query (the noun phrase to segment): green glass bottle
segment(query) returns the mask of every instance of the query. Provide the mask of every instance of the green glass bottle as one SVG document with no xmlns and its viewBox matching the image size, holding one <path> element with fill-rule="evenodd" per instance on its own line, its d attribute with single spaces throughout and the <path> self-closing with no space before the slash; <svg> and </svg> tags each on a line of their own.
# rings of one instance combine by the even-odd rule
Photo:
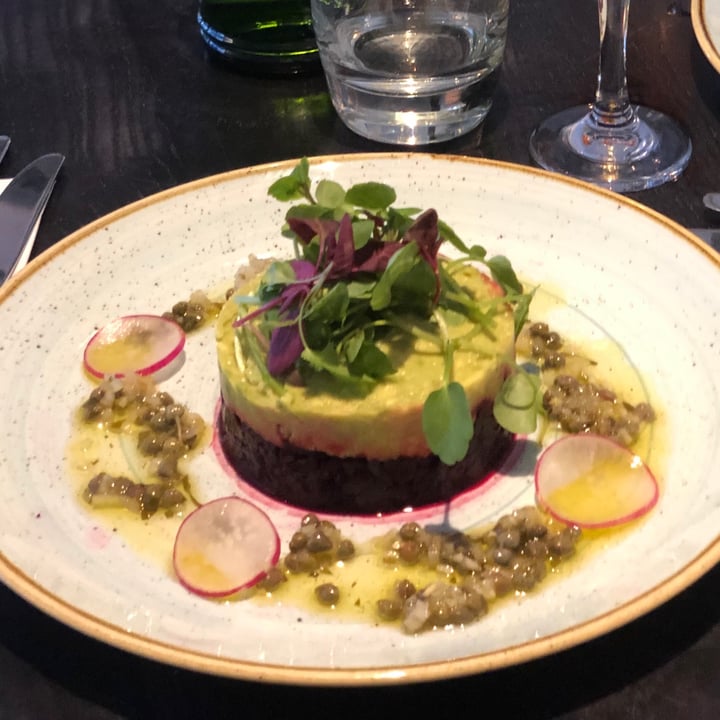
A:
<svg viewBox="0 0 720 720">
<path fill-rule="evenodd" d="M 225 58 L 255 71 L 276 74 L 296 74 L 311 71 L 319 68 L 318 52 L 311 17 L 310 0 L 200 0 L 198 14 L 201 35 L 210 49 Z"/>
</svg>

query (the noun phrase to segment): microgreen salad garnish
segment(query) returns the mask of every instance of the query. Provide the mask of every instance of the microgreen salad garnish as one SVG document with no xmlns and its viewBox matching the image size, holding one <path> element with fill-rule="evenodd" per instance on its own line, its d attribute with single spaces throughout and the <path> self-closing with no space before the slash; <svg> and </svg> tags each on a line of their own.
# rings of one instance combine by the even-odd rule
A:
<svg viewBox="0 0 720 720">
<path fill-rule="evenodd" d="M 299 201 L 288 210 L 283 233 L 294 242 L 295 259 L 272 262 L 266 269 L 256 295 L 236 298 L 244 313 L 234 324 L 242 334 L 267 385 L 280 394 L 287 378 L 313 372 L 329 373 L 338 381 L 363 392 L 394 371 L 393 364 L 376 342 L 391 332 L 400 332 L 436 343 L 444 359 L 444 371 L 437 388 L 425 400 L 422 417 L 423 429 L 428 446 L 445 464 L 452 465 L 466 456 L 474 425 L 464 388 L 453 379 L 453 355 L 463 337 L 450 338 L 447 319 L 456 313 L 474 323 L 472 332 L 492 335 L 495 316 L 509 304 L 513 305 L 516 336 L 526 321 L 532 293 L 525 292 L 506 256 L 489 257 L 480 245 L 467 246 L 433 209 L 397 208 L 394 188 L 376 181 L 357 184 L 346 190 L 333 180 L 319 180 L 313 192 L 307 159 L 302 159 L 290 174 L 273 183 L 267 192 L 280 201 Z M 535 426 L 537 385 L 533 376 L 517 368 L 494 403 L 497 422 L 513 432 L 527 432 Z M 467 263 L 484 264 L 506 295 L 479 301 L 454 279 L 455 271 Z M 450 260 L 438 252 L 445 241 L 461 254 Z"/>
</svg>

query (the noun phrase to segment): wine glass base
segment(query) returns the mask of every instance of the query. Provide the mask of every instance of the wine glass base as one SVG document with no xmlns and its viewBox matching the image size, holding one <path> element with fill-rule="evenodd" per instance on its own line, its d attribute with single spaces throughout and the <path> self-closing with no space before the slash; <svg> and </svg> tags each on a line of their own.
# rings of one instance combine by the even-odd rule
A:
<svg viewBox="0 0 720 720">
<path fill-rule="evenodd" d="M 548 118 L 532 134 L 530 140 L 530 152 L 536 163 L 545 169 L 587 181 L 618 192 L 632 192 L 654 187 L 677 178 L 687 165 L 692 151 L 691 141 L 675 121 L 662 113 L 642 106 L 633 106 L 634 116 L 630 122 L 617 125 L 606 125 L 599 123 L 588 105 L 568 109 Z"/>
</svg>

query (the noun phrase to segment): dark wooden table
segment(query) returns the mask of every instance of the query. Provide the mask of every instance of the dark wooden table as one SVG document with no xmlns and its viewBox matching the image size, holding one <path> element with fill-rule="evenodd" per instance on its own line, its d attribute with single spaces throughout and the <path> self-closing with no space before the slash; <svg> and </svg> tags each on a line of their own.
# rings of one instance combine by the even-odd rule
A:
<svg viewBox="0 0 720 720">
<path fill-rule="evenodd" d="M 14 140 L 0 173 L 10 177 L 36 155 L 55 150 L 68 156 L 38 236 L 36 254 L 104 213 L 177 184 L 238 167 L 301 156 L 389 149 L 355 136 L 335 117 L 321 74 L 291 79 L 247 77 L 207 57 L 195 24 L 195 0 L 4 0 L 0 5 L 0 131 Z M 720 717 L 720 569 L 716 569 L 658 610 L 611 634 L 550 658 L 480 676 L 426 685 L 364 689 L 319 689 L 260 685 L 201 675 L 137 658 L 74 632 L 36 610 L 0 584 L 0 720 L 33 718 L 360 717 L 445 717 L 455 712 L 495 718 L 598 720 L 713 719 Z M 527 141 L 532 128 L 548 114 L 591 98 L 597 71 L 597 13 L 592 0 L 513 0 L 507 52 L 494 107 L 483 129 L 432 150 L 529 164 Z M 695 41 L 686 0 L 634 0 L 630 15 L 628 66 L 631 98 L 672 114 L 690 130 L 695 152 L 686 173 L 674 184 L 636 194 L 635 199 L 690 227 L 720 223 L 702 209 L 702 194 L 720 188 L 720 80 Z"/>
</svg>

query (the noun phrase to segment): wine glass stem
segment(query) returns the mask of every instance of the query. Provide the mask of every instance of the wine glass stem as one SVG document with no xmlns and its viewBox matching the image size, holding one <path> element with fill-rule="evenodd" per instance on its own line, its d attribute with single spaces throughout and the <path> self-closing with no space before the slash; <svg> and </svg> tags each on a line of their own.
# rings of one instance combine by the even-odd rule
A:
<svg viewBox="0 0 720 720">
<path fill-rule="evenodd" d="M 629 0 L 598 0 L 600 39 L 600 52 L 597 93 L 591 110 L 594 121 L 600 125 L 615 127 L 631 123 L 634 117 L 634 112 L 629 100 L 627 86 L 626 63 L 626 45 L 628 25 Z"/>
</svg>

